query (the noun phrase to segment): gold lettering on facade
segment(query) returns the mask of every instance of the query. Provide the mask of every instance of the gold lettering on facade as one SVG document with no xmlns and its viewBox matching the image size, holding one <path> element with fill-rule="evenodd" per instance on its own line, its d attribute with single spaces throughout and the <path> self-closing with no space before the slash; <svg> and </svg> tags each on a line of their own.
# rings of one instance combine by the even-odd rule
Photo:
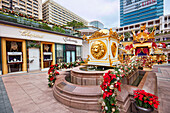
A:
<svg viewBox="0 0 170 113">
<path fill-rule="evenodd" d="M 20 32 L 22 36 L 27 36 L 33 38 L 34 37 L 39 38 L 43 38 L 43 35 L 33 34 L 29 31 L 25 30 L 21 30 L 18 32 Z"/>
</svg>

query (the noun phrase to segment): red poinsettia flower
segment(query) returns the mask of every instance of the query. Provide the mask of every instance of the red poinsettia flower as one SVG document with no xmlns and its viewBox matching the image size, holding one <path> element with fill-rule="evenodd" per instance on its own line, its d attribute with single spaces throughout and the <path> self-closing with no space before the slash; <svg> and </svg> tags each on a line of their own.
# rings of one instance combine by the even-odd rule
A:
<svg viewBox="0 0 170 113">
<path fill-rule="evenodd" d="M 110 82 L 111 78 L 110 80 L 110 77 L 108 73 L 105 73 L 104 77 L 103 75 L 104 81 L 105 82 Z"/>
<path fill-rule="evenodd" d="M 59 75 L 59 73 L 56 69 L 55 71 L 55 74 L 58 75 Z"/>
<path fill-rule="evenodd" d="M 50 68 L 53 68 L 54 66 L 55 65 L 51 65 Z"/>
<path fill-rule="evenodd" d="M 139 96 L 139 100 L 143 101 L 143 97 L 144 97 L 141 93 Z"/>
<path fill-rule="evenodd" d="M 125 48 L 126 50 L 130 50 L 130 49 L 129 45 L 126 45 Z"/>
<path fill-rule="evenodd" d="M 129 49 L 133 48 L 133 47 L 132 43 L 129 47 Z"/>
<path fill-rule="evenodd" d="M 51 71 L 52 72 L 50 68 L 48 71 L 48 73 L 49 75 Z"/>
<path fill-rule="evenodd" d="M 54 79 L 53 75 L 51 78 L 50 76 L 50 81 L 53 81 Z"/>
<path fill-rule="evenodd" d="M 111 80 L 115 78 L 116 80 L 116 74 L 110 74 L 111 78 Z"/>
<path fill-rule="evenodd" d="M 151 105 L 154 103 L 151 101 L 147 102 Z"/>
</svg>

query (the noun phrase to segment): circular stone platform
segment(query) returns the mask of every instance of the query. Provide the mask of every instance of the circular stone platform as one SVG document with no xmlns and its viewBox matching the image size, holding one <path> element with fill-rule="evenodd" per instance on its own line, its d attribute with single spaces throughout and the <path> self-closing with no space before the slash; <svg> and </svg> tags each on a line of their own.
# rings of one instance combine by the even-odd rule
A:
<svg viewBox="0 0 170 113">
<path fill-rule="evenodd" d="M 101 96 L 101 90 L 99 85 L 91 86 L 82 86 L 70 83 L 65 80 L 66 75 L 60 75 L 56 77 L 58 78 L 57 79 L 54 86 L 53 87 L 53 94 L 56 99 L 62 103 L 66 105 L 74 108 L 86 110 L 99 111 L 101 110 L 100 104 L 98 102 Z"/>
<path fill-rule="evenodd" d="M 84 71 L 79 68 L 83 68 L 86 66 L 78 66 L 80 67 L 76 67 L 71 70 L 71 83 L 79 85 L 87 86 L 88 84 L 88 86 L 91 85 L 100 85 L 101 80 L 100 77 L 102 77 L 104 73 L 108 72 L 108 70 L 102 71 Z"/>
</svg>

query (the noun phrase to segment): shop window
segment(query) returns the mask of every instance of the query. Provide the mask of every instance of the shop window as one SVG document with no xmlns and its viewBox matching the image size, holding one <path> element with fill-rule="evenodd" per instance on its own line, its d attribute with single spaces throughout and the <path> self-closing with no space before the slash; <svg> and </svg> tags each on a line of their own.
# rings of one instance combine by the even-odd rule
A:
<svg viewBox="0 0 170 113">
<path fill-rule="evenodd" d="M 57 44 L 56 48 L 56 52 L 57 54 L 56 59 L 57 63 L 61 63 L 64 62 L 64 57 L 63 52 L 64 54 L 63 45 L 59 44 Z"/>
<path fill-rule="evenodd" d="M 17 72 L 22 70 L 22 42 L 18 42 L 8 41 L 6 43 L 7 59 L 8 66 L 8 70 L 9 74 L 11 72 Z"/>
<path fill-rule="evenodd" d="M 76 46 L 76 57 L 77 59 L 81 59 L 81 46 Z"/>
<path fill-rule="evenodd" d="M 43 56 L 44 60 L 43 58 L 44 64 L 44 68 L 49 68 L 53 59 L 52 56 L 52 50 L 51 49 L 52 45 L 50 44 L 43 44 Z"/>
</svg>

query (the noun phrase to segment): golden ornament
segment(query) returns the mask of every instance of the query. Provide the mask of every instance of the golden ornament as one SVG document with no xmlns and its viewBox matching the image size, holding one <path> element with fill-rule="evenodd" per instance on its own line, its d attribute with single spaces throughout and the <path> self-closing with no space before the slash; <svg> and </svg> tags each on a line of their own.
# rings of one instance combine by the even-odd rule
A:
<svg viewBox="0 0 170 113">
<path fill-rule="evenodd" d="M 103 58 L 105 56 L 107 49 L 107 48 L 104 42 L 100 41 L 96 41 L 92 44 L 91 49 L 91 53 L 94 58 L 99 59 Z"/>
</svg>

